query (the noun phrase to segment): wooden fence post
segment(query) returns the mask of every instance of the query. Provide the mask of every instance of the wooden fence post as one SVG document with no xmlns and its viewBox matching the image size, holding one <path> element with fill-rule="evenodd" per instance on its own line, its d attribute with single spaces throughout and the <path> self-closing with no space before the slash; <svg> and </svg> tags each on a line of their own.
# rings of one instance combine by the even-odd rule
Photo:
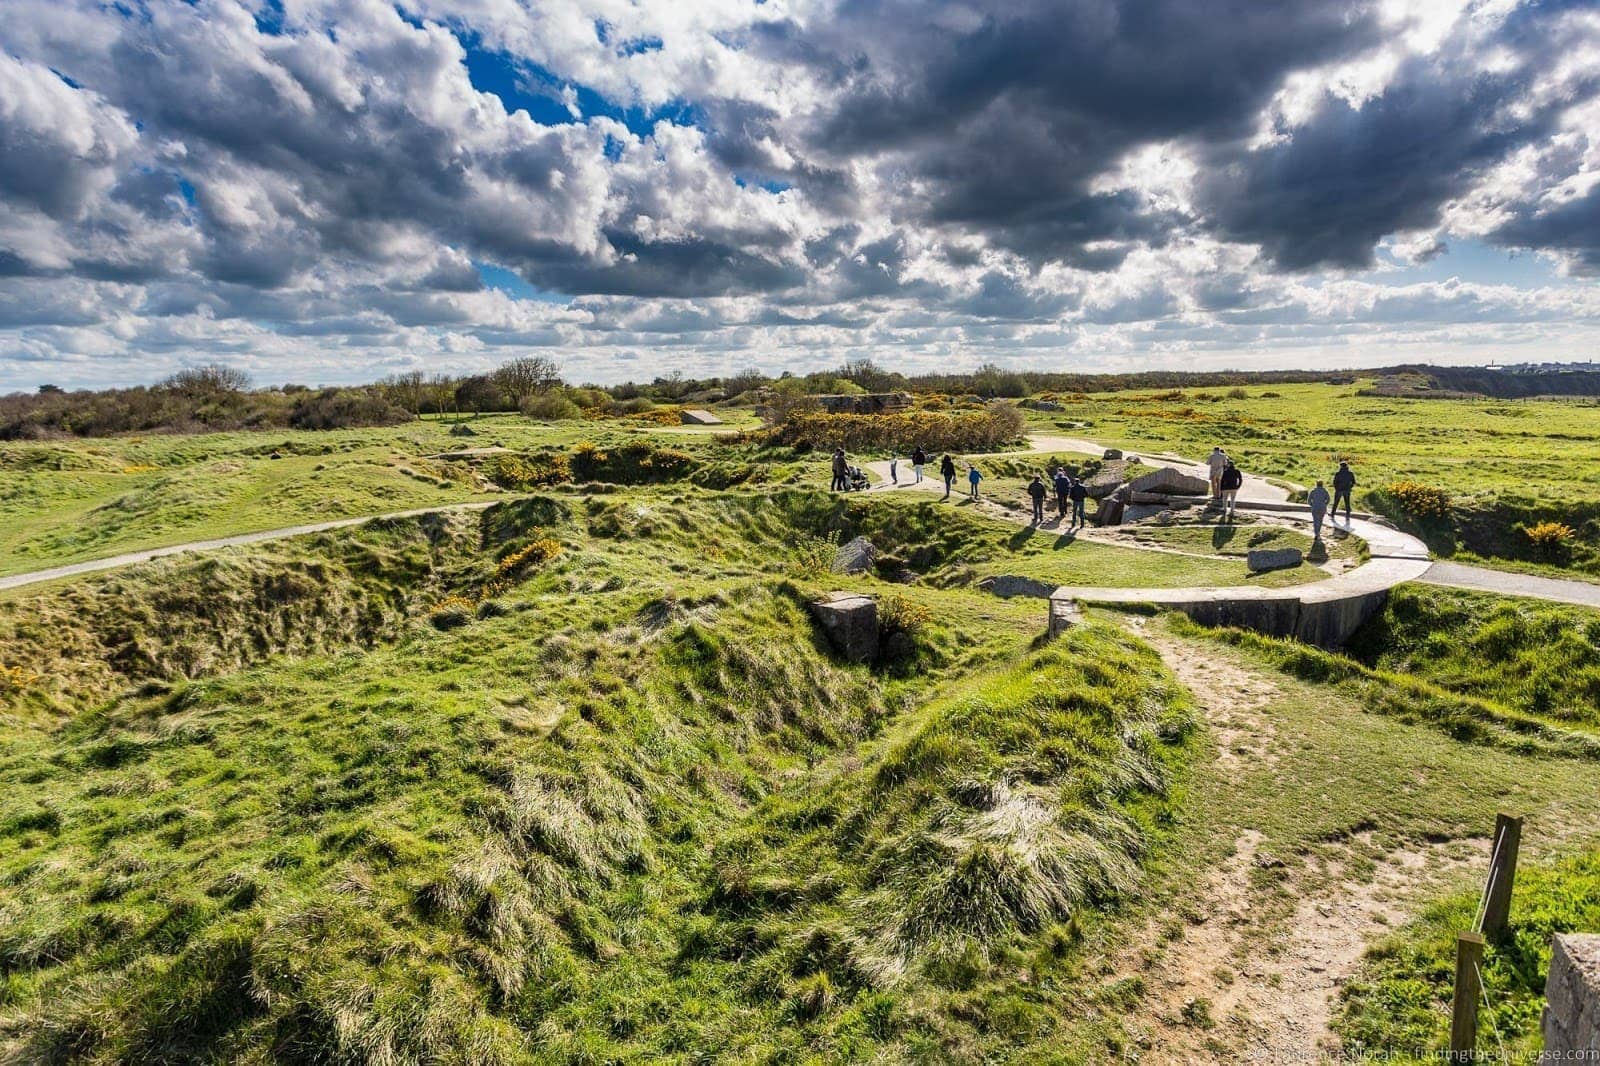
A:
<svg viewBox="0 0 1600 1066">
<path fill-rule="evenodd" d="M 1477 1016 L 1479 1001 L 1479 970 L 1484 951 L 1485 939 L 1480 933 L 1464 932 L 1458 935 L 1456 969 L 1450 1033 L 1450 1061 L 1461 1062 L 1471 1061 L 1476 1049 Z"/>
<path fill-rule="evenodd" d="M 1483 920 L 1481 930 L 1488 940 L 1497 941 L 1504 936 L 1508 928 L 1522 822 L 1522 818 L 1501 813 L 1497 815 Z"/>
</svg>

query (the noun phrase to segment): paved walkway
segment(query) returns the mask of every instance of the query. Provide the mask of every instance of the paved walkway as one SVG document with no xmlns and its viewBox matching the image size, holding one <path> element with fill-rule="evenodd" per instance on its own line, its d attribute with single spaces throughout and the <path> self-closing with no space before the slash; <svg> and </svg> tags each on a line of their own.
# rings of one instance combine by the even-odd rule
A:
<svg viewBox="0 0 1600 1066">
<path fill-rule="evenodd" d="M 372 521 L 413 517 L 449 512 L 482 510 L 501 500 L 478 501 L 307 524 L 132 552 L 30 572 L 0 577 L 0 591 L 62 578 L 119 568 L 177 554 L 252 544 L 356 526 Z"/>
<path fill-rule="evenodd" d="M 1574 580 L 1557 579 L 1502 571 L 1448 562 L 1435 562 L 1419 580 L 1429 584 L 1494 593 L 1510 596 L 1519 596 L 1600 608 L 1600 585 Z"/>
</svg>

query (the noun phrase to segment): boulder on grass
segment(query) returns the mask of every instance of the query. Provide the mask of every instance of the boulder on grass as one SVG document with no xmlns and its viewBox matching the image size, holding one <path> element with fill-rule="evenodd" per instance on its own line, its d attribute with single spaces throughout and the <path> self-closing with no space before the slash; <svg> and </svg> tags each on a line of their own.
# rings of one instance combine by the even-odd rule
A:
<svg viewBox="0 0 1600 1066">
<path fill-rule="evenodd" d="M 1293 568 L 1303 564 L 1303 552 L 1297 548 L 1278 548 L 1274 549 L 1256 549 L 1248 552 L 1246 561 L 1249 570 L 1254 573 L 1259 573 L 1282 569 Z"/>
<path fill-rule="evenodd" d="M 836 591 L 826 599 L 811 604 L 812 613 L 833 647 L 845 658 L 854 662 L 870 662 L 878 657 L 879 632 L 875 599 L 867 596 Z"/>
<path fill-rule="evenodd" d="M 1055 590 L 1055 585 L 1023 576 L 1013 575 L 988 576 L 978 582 L 978 587 L 1003 598 L 1018 596 L 1041 598 L 1049 598 Z"/>
<path fill-rule="evenodd" d="M 1209 482 L 1204 479 L 1186 474 L 1169 466 L 1137 478 L 1130 482 L 1130 487 L 1134 492 L 1165 496 L 1199 496 L 1209 494 Z"/>
<path fill-rule="evenodd" d="M 457 423 L 448 430 L 449 435 L 459 437 L 474 436 L 478 435 L 476 430 L 463 423 Z"/>
<path fill-rule="evenodd" d="M 1110 448 L 1104 449 L 1103 459 L 1108 460 L 1119 460 L 1124 458 L 1123 453 L 1120 449 Z"/>
<path fill-rule="evenodd" d="M 868 572 L 873 567 L 878 555 L 878 551 L 870 540 L 858 536 L 838 548 L 832 567 L 833 572 L 849 574 Z"/>
</svg>

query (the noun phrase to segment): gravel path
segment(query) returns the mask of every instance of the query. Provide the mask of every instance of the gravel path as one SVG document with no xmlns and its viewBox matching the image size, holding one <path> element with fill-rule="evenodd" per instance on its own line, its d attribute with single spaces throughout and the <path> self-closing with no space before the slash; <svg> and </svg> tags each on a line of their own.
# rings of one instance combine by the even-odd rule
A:
<svg viewBox="0 0 1600 1066">
<path fill-rule="evenodd" d="M 1600 585 L 1574 580 L 1557 579 L 1502 571 L 1448 562 L 1436 562 L 1419 580 L 1429 584 L 1560 602 L 1600 608 Z"/>
</svg>

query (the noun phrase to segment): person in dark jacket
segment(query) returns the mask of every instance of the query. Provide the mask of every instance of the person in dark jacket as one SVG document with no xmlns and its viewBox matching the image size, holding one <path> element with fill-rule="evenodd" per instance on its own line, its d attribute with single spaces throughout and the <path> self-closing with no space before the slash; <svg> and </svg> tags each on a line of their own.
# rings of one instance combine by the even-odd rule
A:
<svg viewBox="0 0 1600 1066">
<path fill-rule="evenodd" d="M 975 465 L 969 463 L 967 478 L 970 486 L 970 498 L 974 501 L 979 500 L 979 484 L 982 479 L 982 474 Z"/>
<path fill-rule="evenodd" d="M 1044 522 L 1044 504 L 1048 491 L 1041 477 L 1035 474 L 1027 487 L 1027 491 L 1032 503 L 1032 524 L 1039 525 Z"/>
<path fill-rule="evenodd" d="M 1088 496 L 1087 487 L 1083 481 L 1073 478 L 1068 493 L 1072 506 L 1072 526 L 1086 526 L 1086 511 L 1085 502 Z"/>
<path fill-rule="evenodd" d="M 943 499 L 947 500 L 950 498 L 954 481 L 957 473 L 956 465 L 951 455 L 947 454 L 941 459 L 940 470 L 944 483 L 945 490 Z"/>
<path fill-rule="evenodd" d="M 1351 519 L 1352 506 L 1351 501 L 1352 491 L 1356 484 L 1356 478 L 1347 461 L 1341 462 L 1332 479 L 1333 495 L 1331 513 L 1336 520 L 1340 499 L 1344 501 L 1347 525 Z"/>
<path fill-rule="evenodd" d="M 1058 514 L 1061 518 L 1065 518 L 1068 510 L 1070 491 L 1073 480 L 1064 468 L 1059 468 L 1054 472 L 1053 483 L 1057 498 Z"/>
<path fill-rule="evenodd" d="M 914 474 L 913 483 L 920 483 L 923 479 L 924 467 L 927 462 L 927 454 L 919 444 L 913 451 L 911 457 Z"/>
<path fill-rule="evenodd" d="M 1234 519 L 1236 499 L 1238 492 L 1242 486 L 1243 477 L 1242 473 L 1233 462 L 1229 461 L 1224 469 L 1220 479 L 1220 487 L 1222 495 L 1224 514 L 1224 520 L 1230 522 Z"/>
<path fill-rule="evenodd" d="M 830 491 L 846 491 L 848 486 L 848 465 L 845 453 L 842 448 L 837 448 L 832 457 L 832 480 Z"/>
</svg>

